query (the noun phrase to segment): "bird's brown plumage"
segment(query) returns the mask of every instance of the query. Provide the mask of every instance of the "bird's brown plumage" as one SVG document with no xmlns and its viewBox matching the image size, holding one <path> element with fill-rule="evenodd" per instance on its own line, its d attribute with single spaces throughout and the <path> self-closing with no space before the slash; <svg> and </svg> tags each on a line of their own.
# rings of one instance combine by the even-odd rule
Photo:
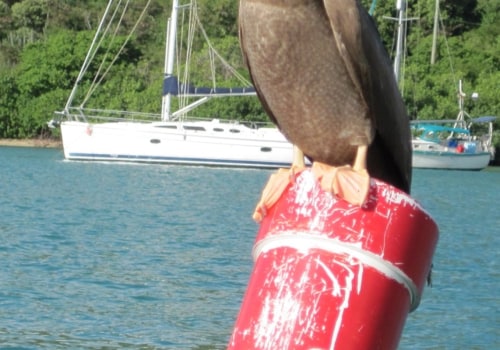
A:
<svg viewBox="0 0 500 350">
<path fill-rule="evenodd" d="M 411 179 L 411 153 L 409 120 L 391 68 L 391 64 L 372 19 L 357 0 L 240 0 L 239 26 L 242 50 L 258 95 L 271 119 L 275 122 L 287 138 L 313 160 L 336 166 L 353 163 L 358 145 L 369 145 L 368 156 L 368 170 L 371 175 L 409 192 Z"/>
</svg>

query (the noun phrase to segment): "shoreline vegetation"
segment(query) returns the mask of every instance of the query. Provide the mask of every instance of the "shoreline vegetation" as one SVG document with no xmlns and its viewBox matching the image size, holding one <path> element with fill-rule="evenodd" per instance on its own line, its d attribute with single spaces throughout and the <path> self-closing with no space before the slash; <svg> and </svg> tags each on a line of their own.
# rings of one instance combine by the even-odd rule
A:
<svg viewBox="0 0 500 350">
<path fill-rule="evenodd" d="M 104 0 L 85 1 L 81 0 L 10 0 L 0 2 L 0 137 L 58 138 L 60 131 L 52 131 L 47 124 L 48 120 L 55 117 L 54 112 L 65 108 L 71 93 L 108 2 Z M 436 17 L 436 2 L 429 0 L 406 1 L 408 18 L 418 17 L 419 21 L 409 21 L 405 36 L 403 96 L 410 119 L 455 119 L 457 115 L 457 92 L 458 78 L 464 81 L 464 90 L 469 93 L 475 91 L 480 95 L 476 102 L 467 96 L 466 109 L 470 116 L 492 116 L 500 113 L 500 100 L 498 91 L 500 52 L 498 44 L 500 33 L 500 0 L 467 0 L 441 1 Z M 164 58 L 165 32 L 166 19 L 170 16 L 170 1 L 141 1 L 130 7 L 123 2 L 117 2 L 113 9 L 122 19 L 120 28 L 116 28 L 115 38 L 95 52 L 94 62 L 80 80 L 81 92 L 68 107 L 137 111 L 158 114 L 164 78 Z M 218 55 L 224 57 L 232 68 L 248 79 L 248 71 L 240 54 L 237 22 L 238 2 L 233 0 L 197 0 L 199 15 L 205 31 Z M 235 99 L 214 99 L 191 112 L 192 117 L 213 116 L 226 116 L 254 122 L 268 121 L 267 115 L 256 97 L 244 97 Z M 238 79 L 232 79 L 224 65 L 216 64 L 207 54 L 207 47 L 197 34 L 192 52 L 187 52 L 184 44 L 177 54 L 184 61 L 188 53 L 196 64 L 191 67 L 191 83 L 200 86 L 213 84 L 212 77 L 208 72 L 215 68 L 219 87 L 240 85 Z M 392 57 L 396 23 L 385 19 L 398 15 L 393 1 L 378 1 L 373 17 L 383 41 Z M 500 147 L 500 120 L 496 120 L 494 144 Z M 366 10 L 372 6 L 374 0 L 360 0 Z M 435 43 L 436 59 L 430 62 L 433 40 Z"/>
<path fill-rule="evenodd" d="M 4 139 L 0 138 L 0 146 L 13 147 L 26 147 L 49 148 L 62 148 L 62 141 L 55 139 L 43 139 L 39 138 L 29 139 Z"/>
</svg>

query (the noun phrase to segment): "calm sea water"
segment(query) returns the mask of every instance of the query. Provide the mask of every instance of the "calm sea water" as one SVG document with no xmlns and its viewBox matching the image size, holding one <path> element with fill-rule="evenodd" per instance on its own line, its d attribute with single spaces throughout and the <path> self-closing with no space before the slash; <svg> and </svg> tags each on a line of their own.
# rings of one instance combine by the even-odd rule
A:
<svg viewBox="0 0 500 350">
<path fill-rule="evenodd" d="M 224 349 L 231 333 L 252 267 L 251 250 L 257 228 L 249 216 L 271 171 L 147 165 L 106 164 L 63 161 L 60 150 L 0 147 L 0 349 Z M 420 307 L 408 317 L 399 349 L 500 349 L 500 286 L 499 271 L 500 219 L 498 205 L 500 190 L 500 169 L 488 169 L 481 172 L 414 171 L 413 194 L 433 216 L 440 226 L 440 240 L 434 261 L 434 286 L 426 289 Z"/>
</svg>

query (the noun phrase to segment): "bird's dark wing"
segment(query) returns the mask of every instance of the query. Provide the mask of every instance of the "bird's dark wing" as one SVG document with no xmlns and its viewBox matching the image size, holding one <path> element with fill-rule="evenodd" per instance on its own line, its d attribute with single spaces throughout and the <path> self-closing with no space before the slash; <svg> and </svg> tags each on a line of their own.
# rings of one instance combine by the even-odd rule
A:
<svg viewBox="0 0 500 350">
<path fill-rule="evenodd" d="M 371 151 L 374 156 L 376 152 L 383 152 L 382 158 L 390 157 L 398 172 L 393 174 L 389 173 L 383 174 L 387 178 L 393 178 L 391 183 L 409 193 L 411 185 L 412 163 L 412 156 L 410 122 L 398 85 L 395 78 L 392 64 L 373 20 L 365 10 L 361 16 L 363 45 L 370 68 L 369 73 L 369 82 L 372 86 L 370 98 L 370 104 L 374 113 L 377 137 L 381 141 L 374 143 Z M 386 168 L 381 171 L 391 172 L 390 168 Z M 372 161 L 377 161 L 377 157 L 373 157 Z"/>
<path fill-rule="evenodd" d="M 375 24 L 358 0 L 322 0 L 334 34 L 335 42 L 341 54 L 352 81 L 367 104 L 370 115 L 375 128 L 375 136 L 368 155 L 368 169 L 371 175 L 389 182 L 409 193 L 411 181 L 411 139 L 408 115 L 396 82 L 389 57 L 381 40 Z"/>
<path fill-rule="evenodd" d="M 241 17 L 242 13 L 240 9 L 239 28 L 239 40 L 243 58 L 244 62 L 248 69 L 251 81 L 256 91 L 258 97 L 265 111 L 273 123 L 279 128 L 279 125 L 270 108 L 267 102 L 265 97 L 262 93 L 258 83 L 254 78 L 252 72 L 252 67 L 248 59 L 247 52 L 245 44 L 245 39 L 244 39 L 246 35 L 252 35 L 252 33 L 244 33 L 244 30 L 241 24 L 243 19 Z M 240 1 L 240 7 L 243 5 Z"/>
<path fill-rule="evenodd" d="M 357 1 L 327 0 L 323 0 L 325 12 L 329 20 L 332 31 L 335 44 L 351 79 L 359 95 L 363 98 L 366 92 L 364 88 L 367 82 L 363 82 L 369 69 L 364 53 L 360 44 L 362 35 L 359 10 Z"/>
</svg>

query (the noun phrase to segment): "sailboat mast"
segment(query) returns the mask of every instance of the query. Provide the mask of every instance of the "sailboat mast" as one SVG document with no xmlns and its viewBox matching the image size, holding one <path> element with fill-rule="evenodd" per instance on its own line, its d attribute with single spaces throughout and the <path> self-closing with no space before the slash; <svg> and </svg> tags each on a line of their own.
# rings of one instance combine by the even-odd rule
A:
<svg viewBox="0 0 500 350">
<path fill-rule="evenodd" d="M 397 83 L 399 84 L 401 76 L 401 67 L 403 51 L 403 47 L 406 21 L 405 17 L 406 9 L 406 0 L 396 0 L 396 8 L 399 13 L 398 18 L 398 26 L 396 48 L 396 52 L 394 60 L 394 72 L 396 79 Z"/>
<path fill-rule="evenodd" d="M 172 4 L 172 8 L 171 17 L 168 22 L 167 28 L 166 43 L 165 60 L 164 75 L 165 79 L 173 75 L 174 66 L 175 60 L 175 53 L 176 43 L 177 29 L 178 9 L 179 7 L 178 0 L 173 0 Z M 172 95 L 169 91 L 167 94 L 163 96 L 162 103 L 162 110 L 161 117 L 162 121 L 166 121 L 170 119 L 171 113 L 171 107 Z"/>
<path fill-rule="evenodd" d="M 459 108 L 459 113 L 456 121 L 454 127 L 457 128 L 457 127 L 466 128 L 466 125 L 464 115 L 465 114 L 464 107 L 464 102 L 466 95 L 463 90 L 462 84 L 462 80 L 459 80 L 458 100 Z"/>
<path fill-rule="evenodd" d="M 433 38 L 431 56 L 431 65 L 435 64 L 436 59 L 437 41 L 438 30 L 439 18 L 439 0 L 436 0 L 435 7 L 434 23 L 433 32 Z"/>
</svg>

